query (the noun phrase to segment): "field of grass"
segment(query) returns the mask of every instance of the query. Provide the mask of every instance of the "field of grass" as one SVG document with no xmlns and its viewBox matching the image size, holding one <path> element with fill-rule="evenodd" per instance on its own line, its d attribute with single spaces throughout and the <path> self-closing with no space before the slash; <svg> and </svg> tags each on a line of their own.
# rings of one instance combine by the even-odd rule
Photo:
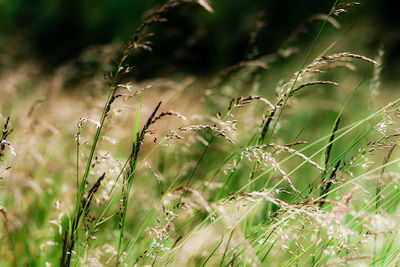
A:
<svg viewBox="0 0 400 267">
<path fill-rule="evenodd" d="M 12 43 L 2 54 L 0 72 L 0 213 L 0 266 L 387 266 L 397 266 L 400 261 L 399 213 L 400 203 L 400 162 L 398 146 L 400 142 L 400 98 L 395 84 L 382 84 L 380 75 L 384 65 L 384 47 L 377 49 L 374 54 L 362 54 L 363 50 L 345 27 L 340 27 L 340 15 L 358 3 L 342 4 L 336 2 L 326 15 L 319 14 L 297 29 L 277 52 L 260 56 L 254 41 L 263 24 L 260 18 L 250 35 L 248 58 L 209 77 L 186 76 L 178 72 L 174 77 L 163 77 L 137 82 L 129 74 L 136 69 L 131 55 L 151 49 L 149 34 L 154 24 L 162 27 L 167 11 L 187 1 L 171 0 L 147 17 L 125 45 L 113 44 L 91 48 L 75 60 L 60 66 L 50 73 L 41 73 L 38 60 L 17 58 Z M 294 46 L 294 40 L 304 37 L 304 28 L 310 24 L 318 26 L 305 48 Z M 205 0 L 194 1 L 210 12 L 212 8 Z M 97 66 L 86 72 L 84 66 L 91 64 Z"/>
</svg>

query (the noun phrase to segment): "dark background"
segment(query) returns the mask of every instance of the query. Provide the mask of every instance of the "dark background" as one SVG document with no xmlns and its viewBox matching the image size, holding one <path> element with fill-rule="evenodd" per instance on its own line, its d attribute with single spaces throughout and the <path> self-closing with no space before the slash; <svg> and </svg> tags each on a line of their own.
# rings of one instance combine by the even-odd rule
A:
<svg viewBox="0 0 400 267">
<path fill-rule="evenodd" d="M 150 60 L 147 54 L 138 57 L 135 61 L 141 71 L 137 75 L 141 78 L 147 78 L 178 68 L 192 74 L 207 75 L 246 58 L 249 51 L 249 34 L 253 29 L 261 10 L 264 14 L 266 25 L 257 38 L 257 45 L 261 54 L 272 52 L 283 45 L 295 28 L 313 14 L 329 12 L 334 1 L 306 0 L 301 1 L 253 0 L 212 0 L 211 5 L 216 12 L 210 14 L 199 6 L 184 5 L 174 9 L 167 15 L 169 22 L 152 28 L 155 34 L 152 38 L 154 49 Z M 31 48 L 32 55 L 39 58 L 46 68 L 50 69 L 75 57 L 90 46 L 118 41 L 122 43 L 128 40 L 136 28 L 143 20 L 147 11 L 165 2 L 156 0 L 0 0 L 0 49 L 4 48 L 17 35 L 22 37 L 22 41 Z M 389 75 L 393 75 L 400 66 L 400 19 L 394 1 L 363 0 L 361 5 L 350 8 L 348 13 L 338 18 L 345 28 L 353 24 L 366 23 L 373 29 L 368 37 L 368 48 L 376 50 L 382 42 L 386 51 L 385 61 L 388 69 L 392 70 Z M 310 38 L 299 38 L 298 45 L 307 45 L 319 26 L 318 22 L 310 26 Z M 350 34 L 357 34 L 357 24 Z"/>
</svg>

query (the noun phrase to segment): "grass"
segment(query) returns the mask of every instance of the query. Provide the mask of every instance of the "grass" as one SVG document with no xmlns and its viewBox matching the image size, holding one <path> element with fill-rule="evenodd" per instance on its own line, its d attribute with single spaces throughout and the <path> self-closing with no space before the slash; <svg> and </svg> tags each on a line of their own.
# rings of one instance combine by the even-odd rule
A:
<svg viewBox="0 0 400 267">
<path fill-rule="evenodd" d="M 191 77 L 179 82 L 163 78 L 142 82 L 133 82 L 128 74 L 135 69 L 129 63 L 132 55 L 143 49 L 151 49 L 148 39 L 152 25 L 166 21 L 167 11 L 187 1 L 172 0 L 151 13 L 124 47 L 114 50 L 118 63 L 102 62 L 103 67 L 113 69 L 96 92 L 85 90 L 70 94 L 62 90 L 67 72 L 75 73 L 70 65 L 63 66 L 50 77 L 31 78 L 30 66 L 4 73 L 0 79 L 19 90 L 1 89 L 0 114 L 4 120 L 0 149 L 0 211 L 2 225 L 0 229 L 0 262 L 2 266 L 98 266 L 326 266 L 349 265 L 397 266 L 400 261 L 397 212 L 399 205 L 399 163 L 397 147 L 400 134 L 400 98 L 379 98 L 382 85 L 380 75 L 383 64 L 383 49 L 379 50 L 376 59 L 350 52 L 341 52 L 339 47 L 345 35 L 325 45 L 320 44 L 325 28 L 332 24 L 337 29 L 341 13 L 355 5 L 335 2 L 328 15 L 313 17 L 307 24 L 317 19 L 323 20 L 307 52 L 294 49 L 293 36 L 276 52 L 269 55 L 257 55 L 255 48 L 250 48 L 249 58 L 223 70 L 212 77 L 202 80 Z M 77 87 L 97 85 L 100 73 L 94 73 L 93 77 Z M 250 40 L 251 47 L 263 24 L 258 22 Z M 208 11 L 214 11 L 206 1 L 195 1 Z M 281 77 L 292 68 L 294 74 Z M 208 90 L 199 90 L 205 83 Z M 99 53 L 110 53 L 100 49 Z"/>
</svg>

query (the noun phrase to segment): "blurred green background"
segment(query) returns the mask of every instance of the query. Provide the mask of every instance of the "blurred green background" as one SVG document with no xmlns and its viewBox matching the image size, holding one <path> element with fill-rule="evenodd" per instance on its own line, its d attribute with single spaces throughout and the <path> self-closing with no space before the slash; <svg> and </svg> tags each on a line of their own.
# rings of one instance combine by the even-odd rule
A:
<svg viewBox="0 0 400 267">
<path fill-rule="evenodd" d="M 282 46 L 293 31 L 313 14 L 328 13 L 334 1 L 305 0 L 301 1 L 254 0 L 250 1 L 236 0 L 214 0 L 209 2 L 216 12 L 211 14 L 199 7 L 185 5 L 172 10 L 168 15 L 169 23 L 152 28 L 156 34 L 152 39 L 154 46 L 152 59 L 145 55 L 134 62 L 141 71 L 137 74 L 138 78 L 150 78 L 173 71 L 179 66 L 180 70 L 199 75 L 203 74 L 207 75 L 246 58 L 249 47 L 249 34 L 253 29 L 259 15 L 263 11 L 265 26 L 256 40 L 261 55 L 274 51 Z M 118 41 L 122 43 L 128 40 L 134 30 L 143 20 L 147 11 L 165 2 L 160 0 L 88 0 L 84 1 L 72 0 L 1 0 L 0 5 L 0 49 L 6 47 L 16 35 L 23 44 L 30 47 L 30 51 L 49 69 L 75 57 L 88 47 Z M 365 49 L 369 49 L 375 53 L 382 43 L 385 49 L 385 66 L 391 71 L 383 73 L 383 79 L 390 79 L 399 73 L 400 65 L 400 22 L 395 1 L 366 0 L 359 6 L 351 7 L 349 13 L 342 15 L 339 19 L 344 29 L 354 26 L 348 34 L 358 35 L 362 38 L 369 37 Z M 297 43 L 300 47 L 306 47 L 312 38 L 302 36 Z M 313 37 L 320 21 L 312 24 L 309 32 Z M 358 28 L 367 28 L 369 31 L 359 31 Z M 329 34 L 329 29 L 324 33 Z"/>
</svg>

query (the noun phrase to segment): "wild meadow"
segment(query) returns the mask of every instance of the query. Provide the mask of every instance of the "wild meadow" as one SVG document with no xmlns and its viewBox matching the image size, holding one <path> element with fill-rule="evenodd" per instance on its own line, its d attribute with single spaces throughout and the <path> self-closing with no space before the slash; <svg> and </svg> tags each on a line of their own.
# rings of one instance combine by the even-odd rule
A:
<svg viewBox="0 0 400 267">
<path fill-rule="evenodd" d="M 265 24 L 260 14 L 248 35 L 248 52 L 246 58 L 211 75 L 201 76 L 179 74 L 142 80 L 134 80 L 130 74 L 136 71 L 135 59 L 145 60 L 152 57 L 152 29 L 167 26 L 171 11 L 182 5 L 198 6 L 213 15 L 212 3 L 204 1 L 170 0 L 148 12 L 140 26 L 132 31 L 132 38 L 124 42 L 90 47 L 77 58 L 61 65 L 49 73 L 41 73 L 37 60 L 16 57 L 19 38 L 2 50 L 0 71 L 0 266 L 398 266 L 400 259 L 399 215 L 400 201 L 400 157 L 400 96 L 395 83 L 382 83 L 381 73 L 385 66 L 385 46 L 378 46 L 374 53 L 365 53 L 350 27 L 341 25 L 341 17 L 359 6 L 356 2 L 333 2 L 331 9 L 303 20 L 277 51 L 261 55 L 256 41 Z M 368 26 L 359 25 L 354 31 L 364 31 Z M 81 66 L 95 64 L 88 72 Z M 306 39 L 301 46 L 295 42 Z"/>
</svg>

